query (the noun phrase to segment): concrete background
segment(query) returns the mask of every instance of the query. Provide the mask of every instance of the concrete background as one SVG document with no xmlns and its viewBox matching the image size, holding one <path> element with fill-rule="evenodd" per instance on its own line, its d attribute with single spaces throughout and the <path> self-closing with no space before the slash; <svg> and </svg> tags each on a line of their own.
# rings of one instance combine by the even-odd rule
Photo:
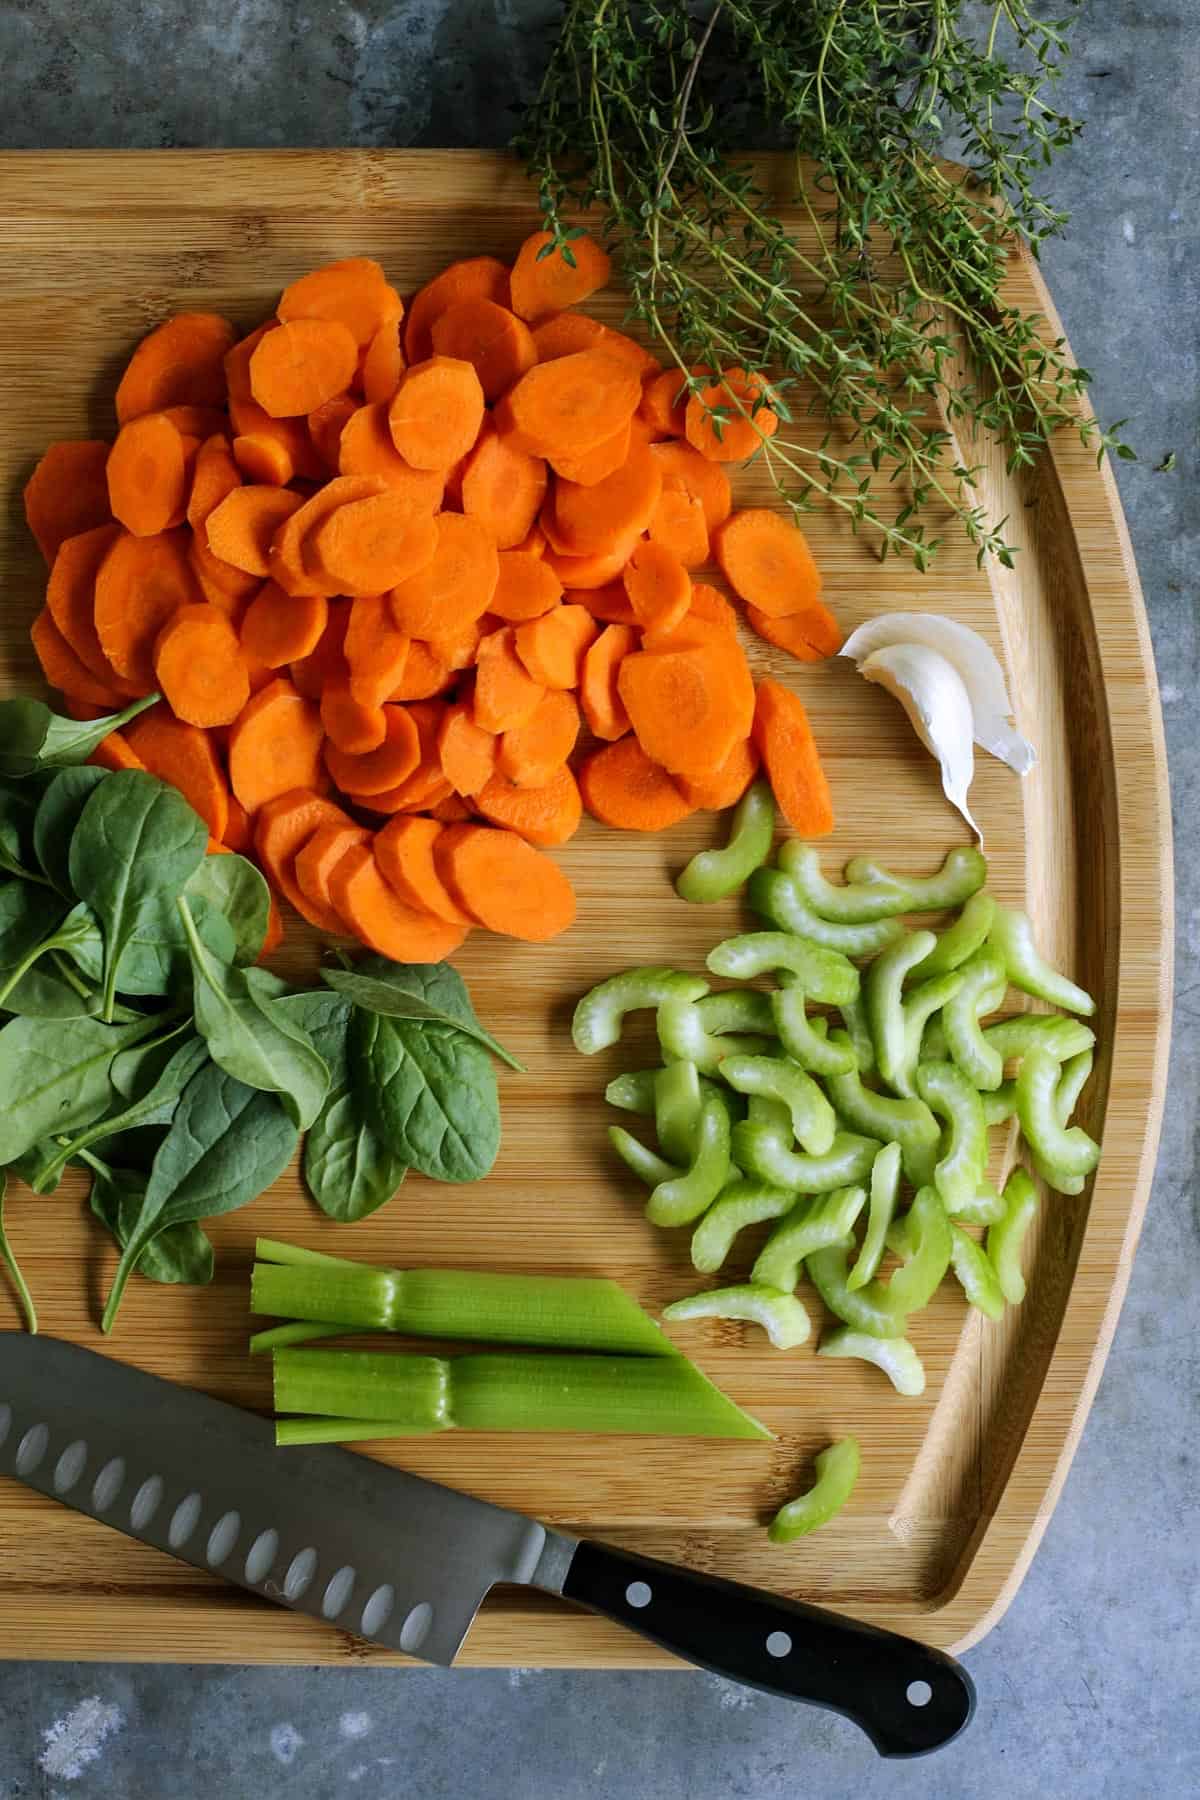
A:
<svg viewBox="0 0 1200 1800">
<path fill-rule="evenodd" d="M 1117 468 L 1149 607 L 1160 673 L 1173 784 L 1180 883 L 1176 1045 L 1158 1178 L 1117 1340 L 1073 1471 L 1033 1569 L 1005 1620 L 967 1660 L 981 1692 L 972 1730 L 933 1764 L 883 1764 L 848 1723 L 691 1674 L 267 1670 L 0 1664 L 0 1795 L 5 1800 L 196 1800 L 215 1793 L 327 1800 L 369 1792 L 462 1800 L 768 1800 L 919 1795 L 932 1783 L 942 1800 L 1006 1795 L 1169 1800 L 1200 1792 L 1200 1518 L 1196 1445 L 1200 1413 L 1200 1251 L 1197 1203 L 1200 968 L 1197 668 L 1197 410 L 1200 43 L 1193 0 L 1086 0 L 1064 103 L 1091 121 L 1082 145 L 1055 167 L 1051 190 L 1075 215 L 1070 236 L 1045 254 L 1051 286 L 1104 418 L 1126 417 L 1142 460 Z M 6 76 L 0 147 L 500 144 L 538 69 L 545 0 L 192 0 L 0 0 L 0 65 Z M 1172 450 L 1175 472 L 1154 472 Z"/>
</svg>

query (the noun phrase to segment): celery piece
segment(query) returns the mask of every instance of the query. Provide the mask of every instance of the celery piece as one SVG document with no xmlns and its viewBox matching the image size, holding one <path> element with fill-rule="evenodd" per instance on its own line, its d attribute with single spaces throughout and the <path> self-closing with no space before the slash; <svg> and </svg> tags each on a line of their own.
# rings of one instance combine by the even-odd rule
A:
<svg viewBox="0 0 1200 1800">
<path fill-rule="evenodd" d="M 625 1073 L 613 1079 L 607 1086 L 605 1092 L 605 1101 L 619 1109 L 646 1116 L 653 1116 L 655 1110 L 656 1082 L 659 1069 Z"/>
<path fill-rule="evenodd" d="M 845 1242 L 868 1198 L 861 1186 L 846 1186 L 828 1193 L 818 1194 L 790 1213 L 775 1227 L 755 1262 L 751 1274 L 751 1281 L 790 1293 L 798 1284 L 804 1260 L 819 1249 Z"/>
<path fill-rule="evenodd" d="M 860 983 L 858 971 L 846 956 L 785 931 L 746 933 L 723 941 L 710 952 L 706 960 L 708 968 L 715 974 L 732 979 L 745 980 L 780 969 L 788 969 L 795 973 L 811 998 L 823 1004 L 839 1005 L 857 995 Z"/>
<path fill-rule="evenodd" d="M 823 919 L 841 924 L 859 925 L 881 920 L 889 920 L 908 910 L 906 878 L 896 877 L 849 886 L 829 883 L 821 873 L 818 851 L 812 846 L 790 839 L 781 849 L 778 861 L 792 879 L 808 906 Z"/>
<path fill-rule="evenodd" d="M 656 1185 L 647 1203 L 646 1216 L 650 1223 L 665 1227 L 681 1226 L 693 1222 L 715 1201 L 729 1179 L 731 1130 L 728 1113 L 717 1099 L 706 1095 L 702 1102 L 691 1160 L 684 1170 L 676 1171 Z"/>
<path fill-rule="evenodd" d="M 812 1488 L 780 1509 L 772 1520 L 768 1534 L 772 1543 L 785 1544 L 811 1532 L 832 1519 L 848 1501 L 858 1478 L 860 1466 L 860 1448 L 856 1438 L 848 1437 L 824 1449 L 816 1458 L 817 1480 Z"/>
<path fill-rule="evenodd" d="M 994 1267 L 984 1248 L 966 1233 L 958 1224 L 952 1226 L 951 1268 L 963 1289 L 969 1303 L 994 1321 L 1002 1317 L 1005 1307 L 1005 1299 Z"/>
<path fill-rule="evenodd" d="M 895 1141 L 887 1144 L 878 1152 L 872 1165 L 867 1228 L 857 1259 L 848 1278 L 848 1287 L 853 1291 L 861 1288 L 876 1275 L 884 1252 L 886 1231 L 892 1220 L 898 1199 L 901 1170 L 901 1146 Z"/>
<path fill-rule="evenodd" d="M 957 847 L 949 852 L 940 870 L 930 877 L 913 877 L 893 874 L 868 856 L 855 857 L 846 865 L 845 874 L 848 885 L 869 887 L 884 884 L 903 893 L 903 912 L 941 911 L 961 905 L 984 885 L 987 877 L 987 862 L 976 846 Z"/>
<path fill-rule="evenodd" d="M 828 1309 L 853 1328 L 875 1337 L 898 1338 L 905 1334 L 906 1315 L 891 1293 L 889 1285 L 876 1277 L 859 1290 L 851 1290 L 848 1285 L 848 1251 L 844 1243 L 816 1251 L 806 1262 L 807 1271 Z"/>
<path fill-rule="evenodd" d="M 948 1054 L 978 1090 L 994 1090 L 1000 1086 L 1003 1075 L 1003 1059 L 997 1049 L 984 1038 L 979 1019 L 1003 1003 L 1007 987 L 1002 959 L 992 947 L 984 946 L 960 965 L 961 987 L 945 1006 L 942 1017 Z M 928 1060 L 932 1051 L 927 1046 L 921 1053 Z"/>
<path fill-rule="evenodd" d="M 996 902 L 987 892 L 979 891 L 968 899 L 955 923 L 939 934 L 934 950 L 911 971 L 912 977 L 924 979 L 951 972 L 972 958 L 986 940 L 996 912 Z"/>
<path fill-rule="evenodd" d="M 981 1094 L 981 1102 L 984 1110 L 985 1124 L 990 1127 L 1004 1124 L 1014 1116 L 1016 1111 L 1016 1078 L 1002 1081 L 998 1088 Z"/>
<path fill-rule="evenodd" d="M 249 1351 L 252 1356 L 267 1354 L 277 1349 L 292 1347 L 310 1341 L 346 1335 L 351 1328 L 338 1323 L 323 1323 L 301 1320 L 266 1329 L 252 1335 L 249 1341 Z"/>
<path fill-rule="evenodd" d="M 1095 1042 L 1095 1033 L 1079 1020 L 1056 1014 L 1025 1013 L 1004 1019 L 984 1028 L 982 1033 L 985 1043 L 996 1049 L 1004 1060 L 1023 1057 L 1034 1047 L 1043 1048 L 1059 1061 L 1063 1062 L 1091 1048 Z"/>
<path fill-rule="evenodd" d="M 988 1226 L 1004 1216 L 1005 1204 L 1003 1198 L 991 1182 L 984 1178 L 978 1185 L 976 1193 L 969 1199 L 952 1208 L 947 1208 L 948 1215 L 954 1220 Z"/>
<path fill-rule="evenodd" d="M 793 1060 L 810 1073 L 824 1075 L 851 1072 L 857 1067 L 856 1053 L 848 1040 L 840 1043 L 831 1042 L 818 1027 L 827 1025 L 825 1019 L 809 1020 L 807 1013 L 807 996 L 802 986 L 796 982 L 781 988 L 769 996 L 775 1025 L 783 1048 Z"/>
<path fill-rule="evenodd" d="M 739 1232 L 749 1226 L 770 1219 L 780 1218 L 799 1204 L 795 1191 L 779 1188 L 759 1180 L 742 1178 L 729 1184 L 697 1224 L 691 1240 L 691 1259 L 694 1267 L 701 1273 L 713 1273 L 722 1266 Z"/>
<path fill-rule="evenodd" d="M 924 1367 L 916 1350 L 907 1338 L 880 1338 L 847 1326 L 841 1326 L 823 1338 L 817 1352 L 818 1356 L 856 1358 L 871 1362 L 887 1375 L 897 1392 L 907 1397 L 917 1397 L 924 1392 L 926 1384 Z"/>
<path fill-rule="evenodd" d="M 914 1068 L 916 1059 L 909 1041 L 908 1023 L 902 1001 L 902 985 L 909 972 L 932 951 L 936 944 L 935 935 L 929 931 L 915 931 L 906 935 L 883 951 L 868 968 L 863 983 L 864 1001 L 879 1071 L 884 1080 L 903 1097 L 911 1097 L 914 1092 L 910 1062 Z"/>
<path fill-rule="evenodd" d="M 696 1009 L 707 1032 L 717 1035 L 735 1032 L 776 1036 L 776 1028 L 769 995 L 756 990 L 730 989 L 705 995 L 695 1002 Z"/>
<path fill-rule="evenodd" d="M 680 1167 L 689 1163 L 694 1152 L 701 1111 L 701 1094 L 698 1071 L 694 1062 L 682 1059 L 659 1070 L 655 1083 L 655 1128 L 660 1147 L 667 1160 Z"/>
<path fill-rule="evenodd" d="M 773 1056 L 746 1056 L 734 1054 L 726 1058 L 722 1065 L 722 1076 L 735 1090 L 744 1094 L 778 1100 L 788 1108 L 792 1132 L 804 1150 L 813 1155 L 825 1155 L 832 1145 L 837 1123 L 833 1107 L 812 1077 L 788 1058 Z"/>
<path fill-rule="evenodd" d="M 952 1247 L 952 1229 L 942 1200 L 934 1187 L 924 1187 L 918 1191 L 909 1210 L 897 1220 L 887 1235 L 887 1244 L 908 1259 L 891 1274 L 887 1287 L 891 1303 L 905 1314 L 922 1309 L 932 1297 L 949 1267 Z"/>
<path fill-rule="evenodd" d="M 789 1349 L 804 1343 L 811 1334 L 811 1321 L 803 1305 L 794 1295 L 757 1280 L 747 1283 L 695 1294 L 674 1302 L 664 1309 L 663 1319 L 674 1323 L 706 1318 L 755 1323 L 762 1327 L 774 1348 Z"/>
<path fill-rule="evenodd" d="M 1065 1128 L 1069 1123 L 1080 1095 L 1092 1072 L 1094 1058 L 1092 1050 L 1085 1050 L 1064 1062 L 1055 1097 L 1055 1111 L 1059 1125 Z"/>
<path fill-rule="evenodd" d="M 724 1058 L 740 1051 L 753 1054 L 771 1049 L 769 1041 L 757 1035 L 751 1036 L 709 1030 L 697 1003 L 690 999 L 674 997 L 666 1000 L 657 1008 L 657 1030 L 664 1057 L 669 1060 L 690 1060 L 706 1075 L 716 1075 Z M 724 994 L 709 998 L 725 1000 Z"/>
<path fill-rule="evenodd" d="M 919 1096 L 935 1114 L 944 1119 L 947 1129 L 943 1153 L 935 1166 L 933 1182 L 948 1211 L 970 1203 L 977 1193 L 985 1174 L 988 1152 L 986 1124 L 978 1091 L 961 1069 L 951 1062 L 929 1062 L 920 1065 L 916 1072 L 916 1083 Z"/>
<path fill-rule="evenodd" d="M 808 905 L 790 874 L 782 867 L 778 869 L 758 868 L 749 878 L 747 897 L 752 909 L 777 926 L 810 942 L 855 958 L 872 956 L 902 935 L 904 929 L 895 918 L 861 923 L 840 923 L 823 918 Z"/>
<path fill-rule="evenodd" d="M 1049 1051 L 1036 1046 L 1024 1055 L 1016 1080 L 1017 1113 L 1023 1135 L 1038 1159 L 1040 1170 L 1051 1185 L 1057 1185 L 1057 1177 L 1086 1177 L 1099 1161 L 1100 1147 L 1081 1127 L 1062 1127 L 1055 1107 L 1062 1066 Z"/>
<path fill-rule="evenodd" d="M 277 1411 L 405 1421 L 406 1434 L 430 1433 L 451 1428 L 450 1377 L 451 1364 L 447 1359 L 421 1354 L 342 1350 L 313 1350 L 289 1348 L 276 1351 L 272 1358 L 274 1402 Z"/>
<path fill-rule="evenodd" d="M 610 1126 L 607 1133 L 611 1145 L 630 1170 L 642 1181 L 652 1187 L 677 1175 L 680 1171 L 622 1127 Z"/>
<path fill-rule="evenodd" d="M 926 1185 L 932 1178 L 940 1141 L 940 1130 L 936 1119 L 924 1101 L 915 1096 L 902 1100 L 864 1087 L 857 1070 L 828 1076 L 824 1085 L 837 1113 L 846 1125 L 881 1142 L 896 1142 L 900 1144 L 905 1176 L 913 1186 Z M 833 1039 L 842 1040 L 845 1034 L 834 1032 Z"/>
<path fill-rule="evenodd" d="M 845 1037 L 853 1050 L 859 1075 L 867 1075 L 873 1073 L 876 1067 L 874 1044 L 867 1019 L 865 1006 L 861 995 L 849 1001 L 842 1003 L 839 1008 L 845 1029 Z M 830 1041 L 835 1041 L 832 1033 Z"/>
<path fill-rule="evenodd" d="M 775 825 L 776 810 L 769 782 L 758 779 L 747 789 L 733 810 L 727 843 L 723 848 L 701 852 L 692 858 L 676 880 L 676 891 L 686 902 L 709 904 L 726 897 L 741 887 L 749 876 L 770 854 Z"/>
<path fill-rule="evenodd" d="M 1020 1304 L 1025 1297 L 1026 1287 L 1020 1259 L 1023 1239 L 1037 1211 L 1037 1195 L 1032 1181 L 1024 1169 L 1018 1167 L 1013 1169 L 1003 1190 L 1005 1212 L 1003 1217 L 989 1228 L 986 1241 L 987 1255 L 993 1266 L 1001 1292 L 1009 1304 Z"/>
<path fill-rule="evenodd" d="M 1091 1016 L 1096 1010 L 1094 1000 L 1086 991 L 1047 964 L 1036 948 L 1032 926 L 1027 914 L 1017 909 L 997 908 L 988 938 L 1003 960 L 1008 978 L 1012 985 L 1066 1012 Z"/>
<path fill-rule="evenodd" d="M 704 979 L 664 967 L 644 967 L 613 976 L 597 985 L 579 1000 L 573 1019 L 572 1034 L 575 1047 L 581 1054 L 591 1055 L 616 1043 L 621 1035 L 625 1016 L 630 1011 L 657 1007 L 669 998 L 694 1000 L 708 992 L 709 984 Z"/>
<path fill-rule="evenodd" d="M 750 1119 L 734 1127 L 732 1135 L 732 1157 L 748 1173 L 779 1187 L 806 1194 L 821 1193 L 863 1180 L 868 1175 L 879 1145 L 878 1140 L 838 1131 L 828 1152 L 819 1157 L 790 1151 L 775 1131 Z"/>
</svg>

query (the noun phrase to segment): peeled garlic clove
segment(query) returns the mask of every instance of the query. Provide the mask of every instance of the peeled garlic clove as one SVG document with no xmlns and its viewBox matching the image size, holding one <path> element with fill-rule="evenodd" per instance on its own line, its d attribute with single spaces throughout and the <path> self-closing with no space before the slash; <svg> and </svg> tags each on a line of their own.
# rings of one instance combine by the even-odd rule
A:
<svg viewBox="0 0 1200 1800">
<path fill-rule="evenodd" d="M 869 620 L 853 632 L 840 652 L 859 663 L 877 652 L 898 644 L 918 645 L 940 654 L 954 667 L 967 690 L 972 708 L 974 742 L 1023 776 L 1037 762 L 1036 750 L 1009 722 L 1013 712 L 1000 663 L 980 633 L 954 619 L 933 613 L 895 612 Z"/>
<path fill-rule="evenodd" d="M 938 652 L 919 644 L 904 641 L 876 650 L 858 665 L 863 678 L 881 685 L 901 703 L 923 743 L 940 764 L 944 794 L 960 812 L 982 843 L 982 833 L 971 814 L 966 800 L 974 771 L 973 741 L 974 724 L 971 700 L 966 686 L 954 666 Z"/>
</svg>

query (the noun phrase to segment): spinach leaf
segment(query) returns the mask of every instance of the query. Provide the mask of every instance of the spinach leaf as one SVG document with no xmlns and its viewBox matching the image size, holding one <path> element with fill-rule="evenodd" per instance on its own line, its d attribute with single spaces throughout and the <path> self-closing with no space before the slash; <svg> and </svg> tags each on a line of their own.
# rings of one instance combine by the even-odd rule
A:
<svg viewBox="0 0 1200 1800">
<path fill-rule="evenodd" d="M 73 1135 L 59 1132 L 60 1146 L 39 1173 L 38 1192 L 51 1191 L 67 1162 L 83 1153 L 90 1145 L 104 1141 L 119 1132 L 147 1126 L 169 1124 L 186 1085 L 208 1059 L 208 1051 L 204 1041 L 193 1033 L 172 1050 L 164 1065 L 138 1098 L 114 1112 L 109 1112 Z"/>
<path fill-rule="evenodd" d="M 329 1217 L 346 1223 L 366 1217 L 393 1197 L 407 1172 L 407 1164 L 376 1131 L 368 1117 L 362 1098 L 351 1083 L 345 1082 L 333 1088 L 304 1142 L 303 1176 L 312 1199 Z"/>
<path fill-rule="evenodd" d="M 33 1016 L 48 1016 L 37 1004 L 45 1007 L 47 994 L 55 991 L 34 979 L 40 972 L 34 967 L 44 955 L 61 950 L 73 952 L 77 946 L 98 934 L 88 909 L 81 903 L 62 917 L 63 901 L 39 889 L 25 887 L 25 916 L 9 918 L 7 930 L 0 920 L 0 1008 Z M 75 986 L 75 1000 L 86 1000 L 86 1005 L 74 1005 L 59 992 L 51 1016 L 73 1017 L 99 1010 L 86 987 L 64 976 L 63 965 L 57 964 L 57 988 Z M 42 936 L 47 920 L 58 919 L 46 936 Z M 7 901 L 9 889 L 0 892 L 0 902 Z M 17 1004 L 17 994 L 24 993 L 26 1004 Z M 42 916 L 35 920 L 31 915 L 35 908 Z"/>
<path fill-rule="evenodd" d="M 165 897 L 180 893 L 205 856 L 208 834 L 205 824 L 177 791 L 142 771 L 120 771 L 109 776 L 87 799 L 70 845 L 69 873 L 74 891 L 91 906 L 105 937 L 104 1014 L 111 1017 L 122 956 L 140 921 L 160 910 Z"/>
<path fill-rule="evenodd" d="M 22 696 L 0 701 L 0 774 L 19 779 L 49 768 L 84 763 L 104 738 L 156 703 L 160 696 L 156 693 L 135 701 L 121 712 L 89 721 L 76 721 L 54 713 L 44 702 Z"/>
<path fill-rule="evenodd" d="M 16 1290 L 29 1332 L 35 1334 L 38 1329 L 37 1315 L 33 1301 L 9 1243 L 4 1218 L 4 1207 L 7 1183 L 7 1172 L 0 1167 L 0 1256 L 8 1270 Z"/>
<path fill-rule="evenodd" d="M 221 963 L 208 952 L 197 933 L 186 897 L 181 896 L 178 904 L 188 942 L 193 972 L 195 1026 L 206 1040 L 214 1062 L 250 1087 L 279 1094 L 295 1123 L 302 1128 L 310 1126 L 320 1110 L 329 1088 L 329 1071 L 303 1030 L 279 1010 L 277 1001 L 260 998 L 246 971 Z"/>
<path fill-rule="evenodd" d="M 70 843 L 84 806 L 97 786 L 108 778 L 106 770 L 84 765 L 56 771 L 42 794 L 33 824 L 33 848 L 41 868 L 59 891 L 73 899 L 74 893 L 69 870 Z"/>
<path fill-rule="evenodd" d="M 4 979 L 24 964 L 34 948 L 53 935 L 65 912 L 65 902 L 45 888 L 15 878 L 0 885 L 0 990 Z M 0 1005 L 4 1001 L 0 991 Z"/>
<path fill-rule="evenodd" d="M 234 953 L 225 959 L 240 965 L 253 964 L 261 952 L 269 921 L 270 893 L 266 882 L 256 865 L 236 854 L 207 854 L 185 888 L 189 906 L 194 909 L 197 898 L 204 900 L 225 919 L 231 930 L 234 943 Z"/>
<path fill-rule="evenodd" d="M 330 1071 L 331 1087 L 344 1085 L 349 1078 L 348 1035 L 352 1007 L 349 1001 L 327 989 L 315 988 L 281 996 L 277 1003 L 281 1011 L 296 1025 L 305 1031 Z"/>
<path fill-rule="evenodd" d="M 268 969 L 255 966 L 244 969 L 247 986 L 259 1002 L 274 1001 L 287 995 L 291 991 L 288 982 Z M 222 960 L 231 961 L 231 956 Z"/>
<path fill-rule="evenodd" d="M 166 1228 L 145 1247 L 136 1272 L 157 1283 L 208 1286 L 214 1274 L 213 1246 L 199 1225 L 191 1221 Z M 94 1174 L 88 1202 L 93 1215 L 107 1228 L 121 1249 L 125 1248 L 144 1203 L 147 1176 L 134 1170 L 110 1167 L 96 1158 L 87 1158 Z"/>
<path fill-rule="evenodd" d="M 111 1063 L 114 1055 L 160 1028 L 157 1019 L 147 1018 L 124 1024 L 107 1024 L 89 1017 L 52 1021 L 23 1017 L 10 1020 L 0 1031 L 0 1164 L 8 1164 L 42 1139 L 90 1123 L 112 1103 Z"/>
<path fill-rule="evenodd" d="M 163 893 L 147 905 L 122 955 L 117 981 L 118 991 L 134 998 L 168 997 L 190 987 L 191 973 L 186 939 L 174 894 Z M 206 901 L 198 897 L 194 902 L 197 928 L 204 943 L 221 961 L 232 961 L 236 953 L 236 941 L 227 920 Z M 98 930 L 71 951 L 81 972 L 92 982 L 100 982 L 104 968 L 104 941 Z"/>
<path fill-rule="evenodd" d="M 487 1050 L 455 1026 L 389 1018 L 356 1009 L 350 1031 L 351 1076 L 364 1097 L 374 1126 L 395 1155 L 431 1178 L 460 1184 L 480 1179 L 493 1165 L 500 1143 L 500 1116 L 495 1073 Z"/>
<path fill-rule="evenodd" d="M 35 846 L 34 829 L 37 810 L 44 790 L 43 778 L 35 778 L 26 783 L 0 779 L 0 873 L 11 873 L 39 885 L 48 885 L 39 866 Z"/>
<path fill-rule="evenodd" d="M 505 1049 L 482 1027 L 473 1009 L 466 986 L 454 968 L 449 964 L 411 965 L 396 963 L 380 955 L 369 955 L 347 969 L 324 968 L 320 973 L 327 985 L 351 999 L 355 1005 L 367 1011 L 397 1019 L 422 1020 L 452 1025 L 482 1044 L 512 1068 L 523 1073 L 523 1065 Z"/>
<path fill-rule="evenodd" d="M 169 1015 L 159 1015 L 159 1024 L 164 1027 L 161 1034 L 120 1053 L 113 1061 L 112 1081 L 118 1095 L 128 1101 L 139 1099 L 154 1085 L 179 1047 L 184 1036 L 194 1036 L 190 1018 L 176 1018 Z"/>
<path fill-rule="evenodd" d="M 299 1138 L 296 1127 L 277 1095 L 253 1090 L 209 1061 L 188 1083 L 154 1161 L 138 1216 L 129 1223 L 127 1244 L 116 1271 L 101 1325 L 108 1332 L 114 1323 L 126 1282 L 151 1240 L 168 1227 L 225 1213 L 245 1205 L 271 1184 L 288 1164 Z"/>
<path fill-rule="evenodd" d="M 59 1146 L 56 1138 L 48 1138 L 29 1147 L 24 1153 L 9 1164 L 9 1171 L 37 1193 L 49 1193 L 55 1191 L 61 1180 L 61 1172 L 44 1187 L 39 1185 L 44 1171 L 51 1160 L 57 1153 Z"/>
<path fill-rule="evenodd" d="M 67 964 L 59 963 L 51 953 L 49 968 L 30 967 L 9 988 L 0 1004 L 0 1009 L 16 1015 L 49 1019 L 73 1018 L 97 1015 L 102 1000 L 97 990 L 74 975 Z M 120 1017 L 123 1009 L 118 1009 L 114 1017 Z"/>
</svg>

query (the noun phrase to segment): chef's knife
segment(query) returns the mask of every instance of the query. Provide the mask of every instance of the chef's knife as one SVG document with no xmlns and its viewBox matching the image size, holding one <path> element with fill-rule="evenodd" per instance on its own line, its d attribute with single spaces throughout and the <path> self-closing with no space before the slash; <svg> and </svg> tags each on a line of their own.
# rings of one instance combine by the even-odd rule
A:
<svg viewBox="0 0 1200 1800">
<path fill-rule="evenodd" d="M 568 1535 L 528 1518 L 333 1446 L 276 1449 L 271 1421 L 56 1338 L 0 1333 L 0 1474 L 16 1476 L 27 1485 L 193 1566 L 388 1647 L 449 1666 L 487 1593 L 497 1583 L 526 1585 L 573 1600 L 734 1681 L 836 1710 L 857 1722 L 884 1756 L 914 1756 L 940 1747 L 957 1735 L 971 1718 L 975 1692 L 966 1671 L 940 1651 L 826 1611 Z"/>
</svg>

